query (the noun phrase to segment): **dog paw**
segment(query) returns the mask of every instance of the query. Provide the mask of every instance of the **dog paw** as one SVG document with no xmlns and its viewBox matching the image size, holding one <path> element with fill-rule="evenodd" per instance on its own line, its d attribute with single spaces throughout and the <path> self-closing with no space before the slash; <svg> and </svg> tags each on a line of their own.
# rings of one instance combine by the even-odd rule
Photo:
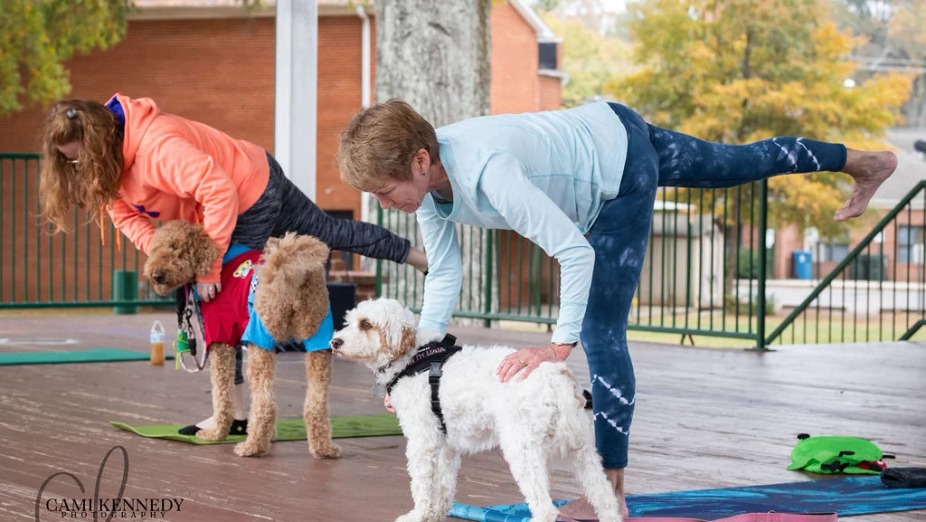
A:
<svg viewBox="0 0 926 522">
<path fill-rule="evenodd" d="M 310 452 L 314 458 L 329 459 L 340 458 L 340 447 L 333 444 L 326 444 L 316 447 L 310 447 Z"/>
<path fill-rule="evenodd" d="M 235 454 L 242 457 L 260 457 L 267 453 L 270 447 L 262 447 L 262 445 L 246 442 L 236 444 L 234 450 Z"/>
<path fill-rule="evenodd" d="M 397 518 L 395 522 L 427 522 L 422 514 L 416 510 L 413 510 Z"/>
<path fill-rule="evenodd" d="M 228 429 L 217 429 L 214 425 L 213 427 L 206 429 L 199 430 L 196 434 L 196 438 L 197 437 L 204 440 L 213 441 L 220 441 L 225 439 L 228 435 Z"/>
</svg>

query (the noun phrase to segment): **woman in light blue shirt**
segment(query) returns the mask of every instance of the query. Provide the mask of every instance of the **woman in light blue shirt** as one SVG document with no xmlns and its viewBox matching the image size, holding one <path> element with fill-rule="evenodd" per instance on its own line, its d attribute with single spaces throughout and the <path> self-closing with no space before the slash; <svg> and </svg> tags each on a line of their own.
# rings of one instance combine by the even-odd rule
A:
<svg viewBox="0 0 926 522">
<path fill-rule="evenodd" d="M 524 348 L 505 359 L 497 370 L 501 381 L 525 377 L 543 361 L 563 361 L 580 339 L 589 363 L 597 447 L 609 478 L 623 503 L 623 471 L 627 464 L 628 437 L 635 399 L 635 380 L 626 338 L 627 320 L 646 251 L 657 186 L 700 188 L 729 187 L 786 173 L 845 172 L 856 181 L 850 202 L 834 216 L 839 221 L 861 215 L 877 188 L 896 169 L 896 156 L 890 152 L 865 152 L 805 138 L 779 137 L 739 146 L 714 143 L 650 125 L 632 110 L 620 104 L 600 102 L 566 110 L 475 118 L 435 129 L 406 103 L 394 100 L 368 108 L 355 116 L 341 135 L 339 158 L 342 179 L 355 188 L 374 194 L 382 206 L 417 214 L 429 263 L 419 328 L 446 330 L 462 286 L 462 261 L 455 223 L 515 231 L 557 259 L 561 269 L 560 314 L 549 346 Z M 582 499 L 560 510 L 564 514 L 581 518 L 594 513 Z"/>
</svg>

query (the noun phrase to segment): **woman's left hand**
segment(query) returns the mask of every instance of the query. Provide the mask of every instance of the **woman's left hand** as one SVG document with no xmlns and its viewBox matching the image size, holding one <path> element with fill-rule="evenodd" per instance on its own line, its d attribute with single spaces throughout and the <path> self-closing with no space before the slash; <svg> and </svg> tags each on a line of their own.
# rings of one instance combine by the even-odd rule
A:
<svg viewBox="0 0 926 522">
<path fill-rule="evenodd" d="M 531 347 L 523 348 L 505 357 L 498 367 L 496 372 L 500 379 L 500 382 L 508 382 L 511 378 L 520 373 L 517 381 L 521 381 L 526 378 L 543 362 L 562 362 L 562 359 L 558 358 L 556 353 L 550 345 L 543 347 Z"/>
<path fill-rule="evenodd" d="M 426 254 L 423 250 L 415 247 L 410 247 L 409 251 L 406 258 L 405 263 L 409 264 L 421 272 L 427 274 L 428 268 L 428 262 Z"/>
<path fill-rule="evenodd" d="M 196 291 L 204 302 L 209 303 L 221 292 L 222 286 L 220 282 L 213 283 L 197 282 L 196 285 Z"/>
</svg>

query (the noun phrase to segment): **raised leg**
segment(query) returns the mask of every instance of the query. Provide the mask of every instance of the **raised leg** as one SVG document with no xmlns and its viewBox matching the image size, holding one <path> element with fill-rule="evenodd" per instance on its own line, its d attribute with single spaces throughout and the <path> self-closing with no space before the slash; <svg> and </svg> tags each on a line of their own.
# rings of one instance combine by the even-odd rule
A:
<svg viewBox="0 0 926 522">
<path fill-rule="evenodd" d="M 699 140 L 683 134 L 653 127 L 653 143 L 659 153 L 660 163 L 659 186 L 666 186 L 711 188 L 728 187 L 768 178 L 780 174 L 804 174 L 824 171 L 845 173 L 852 177 L 854 184 L 852 195 L 843 208 L 834 214 L 835 221 L 843 221 L 863 214 L 876 191 L 893 173 L 897 166 L 897 156 L 891 151 L 861 151 L 847 148 L 842 145 L 795 137 L 778 137 L 743 145 L 726 145 Z"/>
<path fill-rule="evenodd" d="M 330 350 L 321 350 L 306 353 L 306 374 L 307 388 L 303 414 L 310 453 L 317 458 L 337 458 L 340 454 L 340 448 L 333 444 L 328 405 L 328 392 L 330 384 L 332 359 Z"/>
<path fill-rule="evenodd" d="M 855 183 L 851 198 L 844 207 L 835 213 L 834 218 L 837 222 L 862 215 L 871 199 L 881 184 L 891 176 L 897 167 L 897 156 L 892 152 L 887 151 L 875 152 L 866 152 L 848 149 L 846 165 L 842 170 L 851 176 Z"/>
<path fill-rule="evenodd" d="M 247 370 L 247 376 L 251 393 L 251 406 L 249 416 L 248 436 L 245 441 L 236 445 L 235 453 L 240 456 L 261 456 L 269 450 L 272 440 L 275 435 L 276 422 L 276 408 L 273 388 L 275 368 L 275 355 L 268 350 L 253 346 L 249 351 L 249 360 Z"/>
<path fill-rule="evenodd" d="M 212 386 L 213 422 L 211 428 L 198 431 L 196 435 L 200 438 L 213 441 L 223 440 L 228 436 L 233 417 L 234 405 L 233 401 L 235 346 L 220 343 L 214 343 L 209 346 L 210 374 Z"/>
</svg>

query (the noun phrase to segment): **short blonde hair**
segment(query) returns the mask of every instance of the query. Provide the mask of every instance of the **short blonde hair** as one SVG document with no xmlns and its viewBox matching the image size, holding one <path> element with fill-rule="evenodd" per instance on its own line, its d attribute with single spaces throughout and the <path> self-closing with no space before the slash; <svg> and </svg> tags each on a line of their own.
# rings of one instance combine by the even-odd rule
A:
<svg viewBox="0 0 926 522">
<path fill-rule="evenodd" d="M 361 191 L 374 193 L 391 180 L 407 180 L 411 178 L 411 164 L 418 150 L 423 149 L 429 153 L 432 162 L 439 162 L 439 149 L 435 128 L 407 103 L 401 100 L 394 99 L 370 107 L 355 115 L 341 134 L 338 155 L 340 174 L 344 182 Z"/>
</svg>

